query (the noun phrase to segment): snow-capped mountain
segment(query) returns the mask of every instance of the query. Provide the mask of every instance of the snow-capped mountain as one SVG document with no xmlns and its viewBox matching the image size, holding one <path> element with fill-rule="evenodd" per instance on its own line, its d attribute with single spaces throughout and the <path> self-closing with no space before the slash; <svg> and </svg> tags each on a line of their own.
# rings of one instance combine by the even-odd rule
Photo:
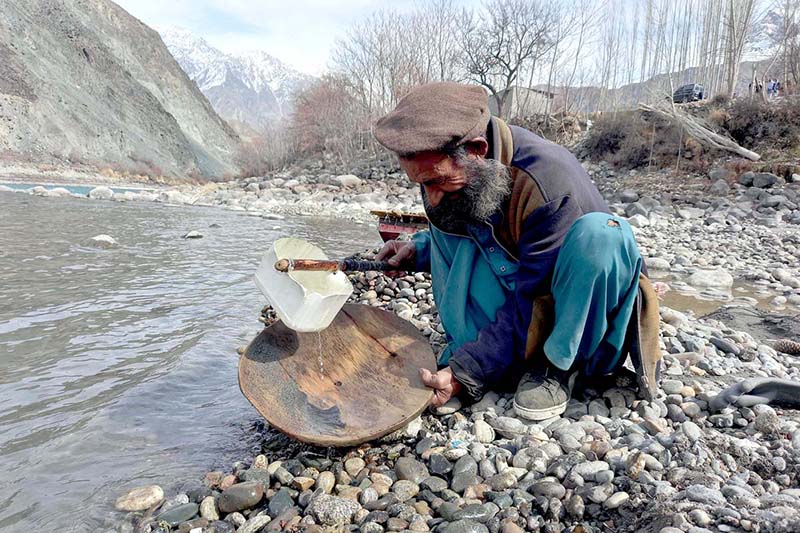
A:
<svg viewBox="0 0 800 533">
<path fill-rule="evenodd" d="M 162 39 L 181 67 L 207 97 L 216 111 L 225 119 L 241 122 L 255 129 L 262 129 L 291 113 L 293 98 L 309 85 L 314 78 L 291 68 L 274 57 L 262 51 L 254 51 L 237 55 L 227 54 L 213 47 L 202 38 L 185 29 L 170 27 L 157 27 Z"/>
</svg>

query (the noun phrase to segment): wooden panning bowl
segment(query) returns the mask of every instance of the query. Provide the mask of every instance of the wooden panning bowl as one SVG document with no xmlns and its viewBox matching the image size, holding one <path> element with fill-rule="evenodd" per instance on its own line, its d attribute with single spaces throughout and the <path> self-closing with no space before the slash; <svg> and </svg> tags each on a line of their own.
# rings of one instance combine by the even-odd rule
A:
<svg viewBox="0 0 800 533">
<path fill-rule="evenodd" d="M 361 304 L 346 304 L 329 327 L 317 333 L 298 333 L 277 322 L 266 328 L 252 341 L 239 361 L 239 382 L 242 392 L 264 418 L 274 427 L 297 440 L 321 446 L 350 446 L 378 438 L 402 427 L 421 413 L 432 399 L 432 390 L 423 385 L 418 373 L 419 368 L 436 369 L 435 357 L 427 339 L 410 323 L 387 311 Z"/>
</svg>

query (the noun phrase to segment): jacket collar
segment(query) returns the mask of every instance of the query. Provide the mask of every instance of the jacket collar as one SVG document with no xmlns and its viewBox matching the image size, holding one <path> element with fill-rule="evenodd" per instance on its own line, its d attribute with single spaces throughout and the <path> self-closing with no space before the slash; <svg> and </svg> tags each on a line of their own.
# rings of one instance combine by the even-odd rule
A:
<svg viewBox="0 0 800 533">
<path fill-rule="evenodd" d="M 491 117 L 487 129 L 487 140 L 489 144 L 489 156 L 507 166 L 510 166 L 513 158 L 513 140 L 511 131 L 509 127 L 503 120 L 496 117 Z"/>
</svg>

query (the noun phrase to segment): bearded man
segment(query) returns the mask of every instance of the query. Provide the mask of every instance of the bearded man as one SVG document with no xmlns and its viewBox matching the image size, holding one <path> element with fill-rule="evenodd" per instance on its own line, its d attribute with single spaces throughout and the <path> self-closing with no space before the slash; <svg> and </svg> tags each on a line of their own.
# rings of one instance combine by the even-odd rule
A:
<svg viewBox="0 0 800 533">
<path fill-rule="evenodd" d="M 627 220 L 609 214 L 609 208 L 583 167 L 567 150 L 524 129 L 509 125 L 489 113 L 487 92 L 477 86 L 452 83 L 432 83 L 415 88 L 399 102 L 396 108 L 377 122 L 373 133 L 381 144 L 398 155 L 400 166 L 412 181 L 419 184 L 430 230 L 416 233 L 410 242 L 389 241 L 377 256 L 400 269 L 431 272 L 435 300 L 448 343 L 439 360 L 440 370 L 434 373 L 421 369 L 422 382 L 435 390 L 433 405 L 441 405 L 457 394 L 474 401 L 491 389 L 516 389 L 514 407 L 519 416 L 536 421 L 562 414 L 571 396 L 571 376 L 608 376 L 619 370 L 629 352 L 640 379 L 640 392 L 652 396 L 659 364 L 657 297 L 642 272 L 643 262 Z"/>
</svg>

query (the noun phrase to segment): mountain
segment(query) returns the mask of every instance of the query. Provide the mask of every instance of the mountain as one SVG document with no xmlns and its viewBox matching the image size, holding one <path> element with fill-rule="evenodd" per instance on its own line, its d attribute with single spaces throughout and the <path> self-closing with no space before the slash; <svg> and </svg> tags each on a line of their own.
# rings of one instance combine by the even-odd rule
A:
<svg viewBox="0 0 800 533">
<path fill-rule="evenodd" d="M 255 51 L 237 55 L 227 54 L 211 46 L 202 38 L 185 29 L 170 27 L 158 27 L 159 31 L 165 44 L 188 76 L 194 80 L 219 114 L 232 122 L 240 122 L 258 131 L 291 114 L 293 98 L 310 85 L 314 78 L 291 68 L 274 57 L 262 51 Z"/>
<path fill-rule="evenodd" d="M 238 136 L 215 112 L 207 100 L 181 69 L 162 42 L 158 34 L 109 0 L 0 0 L 0 151 L 11 156 L 39 162 L 69 161 L 181 177 L 192 175 L 215 177 L 239 173 L 234 160 L 239 141 Z"/>
</svg>

